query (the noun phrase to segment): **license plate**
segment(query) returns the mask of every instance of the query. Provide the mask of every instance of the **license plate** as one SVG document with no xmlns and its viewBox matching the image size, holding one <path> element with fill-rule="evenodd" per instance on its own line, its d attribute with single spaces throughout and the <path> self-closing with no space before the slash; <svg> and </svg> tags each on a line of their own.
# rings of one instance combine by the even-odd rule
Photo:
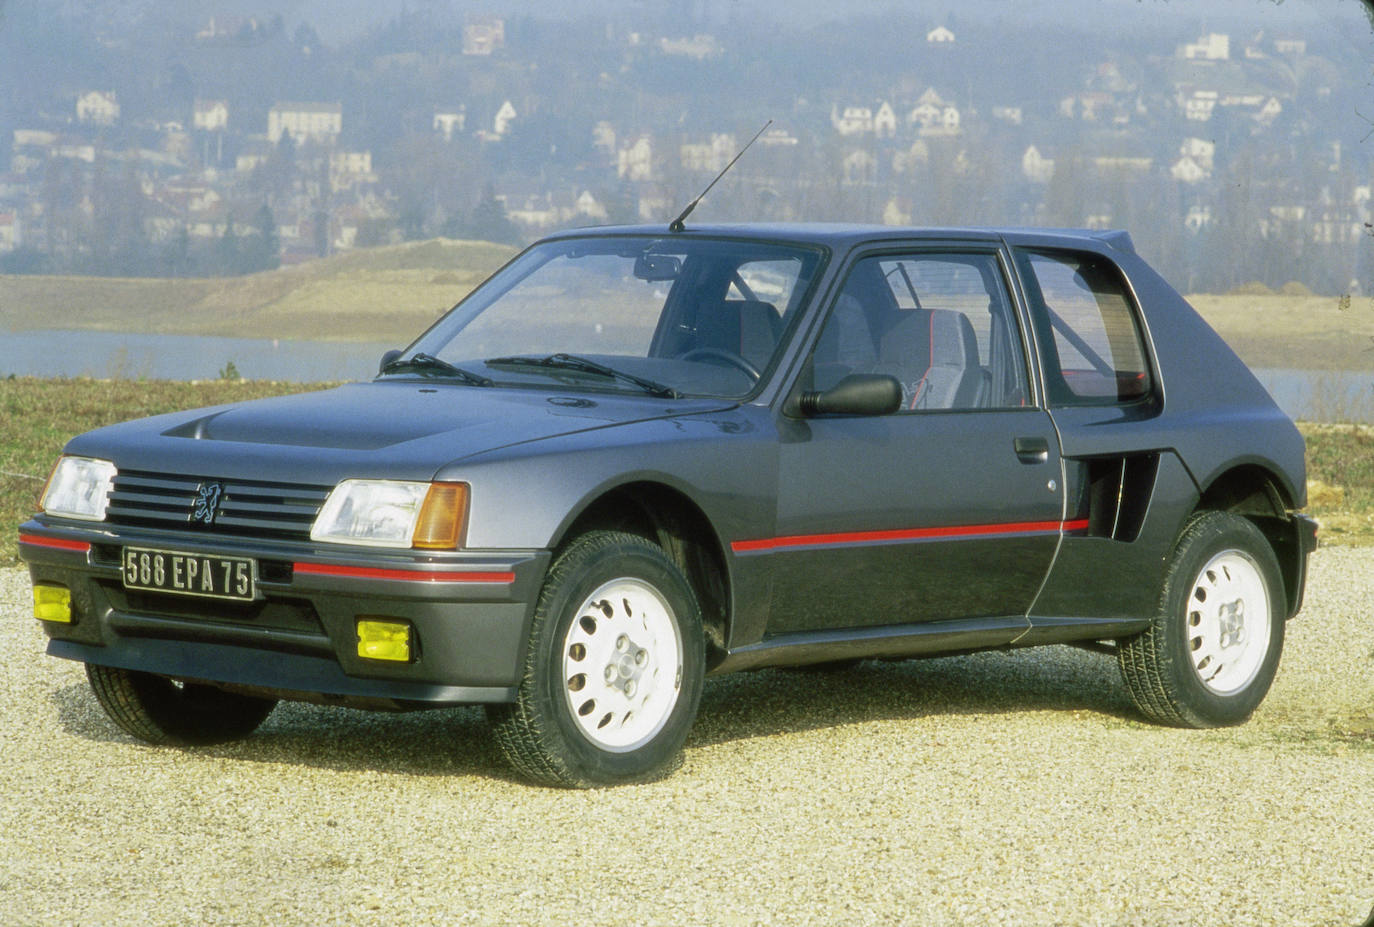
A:
<svg viewBox="0 0 1374 927">
<path fill-rule="evenodd" d="M 127 547 L 123 549 L 122 566 L 123 584 L 125 588 L 239 601 L 252 601 L 256 596 L 257 563 L 254 559 L 205 555 L 171 551 Z"/>
</svg>

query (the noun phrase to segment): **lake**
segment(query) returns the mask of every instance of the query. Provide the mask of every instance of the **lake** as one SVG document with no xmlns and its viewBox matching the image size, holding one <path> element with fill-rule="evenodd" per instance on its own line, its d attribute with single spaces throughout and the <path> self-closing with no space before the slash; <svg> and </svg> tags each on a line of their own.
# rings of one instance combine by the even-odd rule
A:
<svg viewBox="0 0 1374 927">
<path fill-rule="evenodd" d="M 308 341 L 50 330 L 14 333 L 0 332 L 0 376 L 88 376 L 100 378 L 215 379 L 231 364 L 244 378 L 304 382 L 370 379 L 383 352 L 401 344 Z M 1288 415 L 1305 420 L 1374 422 L 1374 371 L 1320 371 L 1285 369 L 1256 369 L 1255 373 Z"/>
</svg>

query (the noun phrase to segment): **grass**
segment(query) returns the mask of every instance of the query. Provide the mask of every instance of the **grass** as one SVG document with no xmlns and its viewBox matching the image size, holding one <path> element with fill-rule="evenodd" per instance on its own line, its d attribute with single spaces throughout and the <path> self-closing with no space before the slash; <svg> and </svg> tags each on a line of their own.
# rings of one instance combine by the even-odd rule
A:
<svg viewBox="0 0 1374 927">
<path fill-rule="evenodd" d="M 483 242 L 436 239 L 374 249 L 362 249 L 288 268 L 236 278 L 212 279 L 116 279 L 89 277 L 0 276 L 0 305 L 6 307 L 0 327 L 13 332 L 59 328 L 166 334 L 246 336 L 269 331 L 274 338 L 405 343 L 514 254 L 513 248 Z M 1374 298 L 1318 297 L 1300 289 L 1285 293 L 1263 292 L 1189 296 L 1189 300 L 1251 367 L 1329 370 L 1374 370 Z"/>
<path fill-rule="evenodd" d="M 9 331 L 76 329 L 147 333 L 252 337 L 265 332 L 278 339 L 407 342 L 515 253 L 511 247 L 480 242 L 437 239 L 425 242 L 356 251 L 305 264 L 242 277 L 209 279 L 123 279 L 63 276 L 0 276 L 0 305 L 6 306 L 2 326 Z"/>
<path fill-rule="evenodd" d="M 223 380 L 198 382 L 72 379 L 0 378 L 0 567 L 17 564 L 16 526 L 34 513 L 46 477 L 66 441 L 75 434 L 119 421 L 166 412 L 308 390 L 317 386 L 279 382 Z M 1309 512 L 1321 520 L 1323 544 L 1374 545 L 1374 426 L 1303 424 L 1301 428 L 1307 441 Z"/>
</svg>

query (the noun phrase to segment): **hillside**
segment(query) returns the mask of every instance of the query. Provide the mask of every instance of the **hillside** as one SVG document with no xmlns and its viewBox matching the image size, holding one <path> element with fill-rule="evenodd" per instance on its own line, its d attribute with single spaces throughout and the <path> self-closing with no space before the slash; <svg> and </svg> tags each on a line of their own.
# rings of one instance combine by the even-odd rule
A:
<svg viewBox="0 0 1374 927">
<path fill-rule="evenodd" d="M 292 339 L 404 343 L 514 254 L 513 248 L 481 242 L 434 239 L 428 241 L 354 251 L 297 266 L 241 277 L 207 279 L 118 279 L 91 277 L 0 276 L 0 331 L 71 329 Z M 1263 292 L 1258 294 L 1194 295 L 1188 299 L 1252 367 L 1334 370 L 1374 370 L 1374 299 L 1366 297 L 1345 301 L 1302 293 Z"/>
<path fill-rule="evenodd" d="M 384 341 L 407 340 L 513 255 L 513 248 L 481 242 L 435 239 L 424 242 L 355 251 L 305 264 L 242 277 L 203 279 L 121 279 L 67 276 L 0 276 L 0 323 L 4 330 L 83 329 L 170 334 L 194 334 L 292 339 Z"/>
</svg>

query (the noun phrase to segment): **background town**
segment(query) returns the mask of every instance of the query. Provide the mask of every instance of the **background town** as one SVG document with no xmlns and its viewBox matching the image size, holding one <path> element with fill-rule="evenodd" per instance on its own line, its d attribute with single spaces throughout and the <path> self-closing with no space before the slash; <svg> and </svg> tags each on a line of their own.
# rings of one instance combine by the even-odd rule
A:
<svg viewBox="0 0 1374 927">
<path fill-rule="evenodd" d="M 1320 16 L 1289 16 L 1278 4 L 1222 5 L 1220 14 L 1125 3 L 1123 29 L 1102 30 L 1101 15 L 1028 18 L 1009 30 L 1006 16 L 918 4 L 897 11 L 787 22 L 743 18 L 731 4 L 639 2 L 616 11 L 603 4 L 555 14 L 520 4 L 508 16 L 446 1 L 398 5 L 344 38 L 326 39 L 300 16 L 194 2 L 181 5 L 11 2 L 0 7 L 0 272 L 160 276 L 232 275 L 297 263 L 345 250 L 440 236 L 519 244 L 558 227 L 639 221 L 667 224 L 769 119 L 773 122 L 697 213 L 697 221 L 832 220 L 935 225 L 1008 224 L 1127 228 L 1144 254 L 1187 293 L 1294 288 L 1332 295 L 1367 294 L 1373 278 L 1374 105 L 1370 18 L 1359 4 L 1340 3 L 1341 29 Z"/>
</svg>

